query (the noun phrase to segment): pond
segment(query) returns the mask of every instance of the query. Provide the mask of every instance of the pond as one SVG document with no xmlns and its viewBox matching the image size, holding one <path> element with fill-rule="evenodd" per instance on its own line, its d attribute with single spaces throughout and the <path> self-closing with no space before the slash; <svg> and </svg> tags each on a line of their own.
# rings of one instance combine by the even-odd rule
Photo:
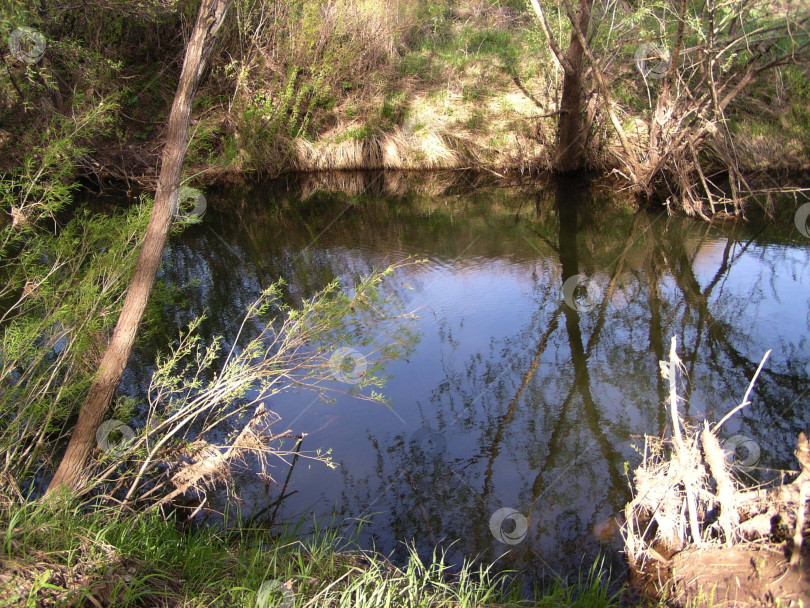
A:
<svg viewBox="0 0 810 608">
<path fill-rule="evenodd" d="M 306 391 L 283 393 L 268 404 L 283 417 L 280 425 L 306 435 L 303 450 L 332 449 L 336 470 L 300 459 L 291 476 L 278 515 L 283 521 L 336 522 L 348 534 L 359 531 L 360 542 L 401 560 L 408 542 L 427 555 L 439 544 L 447 548 L 449 561 L 476 558 L 523 571 L 534 581 L 580 572 L 602 554 L 618 578 L 623 570 L 617 517 L 630 497 L 628 471 L 639 462 L 645 434 L 667 433 L 667 384 L 658 371 L 675 335 L 686 370 L 682 407 L 690 421 L 717 420 L 739 403 L 765 351 L 773 348 L 748 405 L 724 425 L 721 439 L 736 450 L 740 475 L 764 481 L 797 466 L 792 456 L 798 431 L 807 428 L 810 345 L 810 242 L 793 224 L 794 205 L 787 205 L 774 220 L 710 224 L 661 213 L 630 213 L 609 194 L 572 179 L 540 187 L 500 188 L 459 177 L 423 176 L 404 182 L 396 175 L 310 176 L 211 192 L 205 221 L 171 240 L 160 276 L 185 294 L 185 305 L 167 309 L 176 327 L 206 311 L 205 333 L 233 338 L 246 308 L 263 289 L 283 276 L 291 302 L 310 296 L 335 277 L 348 281 L 410 255 L 427 260 L 397 273 L 407 309 L 418 311 L 414 328 L 420 339 L 411 355 L 386 367 L 389 408 L 340 394 L 329 403 Z M 238 476 L 238 507 L 244 517 L 266 510 L 280 491 L 247 474 Z M 129 391 L 144 390 L 149 368 L 134 362 L 124 376 Z M 283 482 L 288 468 L 279 461 L 272 475 Z M 339 186 L 353 194 L 328 190 Z"/>
</svg>

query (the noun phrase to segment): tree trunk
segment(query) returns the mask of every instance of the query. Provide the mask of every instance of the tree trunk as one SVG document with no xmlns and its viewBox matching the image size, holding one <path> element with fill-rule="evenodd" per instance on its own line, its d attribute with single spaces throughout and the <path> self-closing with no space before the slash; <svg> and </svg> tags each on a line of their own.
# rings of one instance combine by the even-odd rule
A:
<svg viewBox="0 0 810 608">
<path fill-rule="evenodd" d="M 183 161 L 185 156 L 192 104 L 200 79 L 217 34 L 232 0 L 202 0 L 200 10 L 186 52 L 182 71 L 169 117 L 167 140 L 163 151 L 161 169 L 150 219 L 124 304 L 110 343 L 81 409 L 65 454 L 47 490 L 48 494 L 62 487 L 77 489 L 86 463 L 95 442 L 95 435 L 103 420 L 128 360 L 155 279 L 172 221 L 173 211 L 177 203 Z"/>
<path fill-rule="evenodd" d="M 584 49 L 578 36 L 572 32 L 566 55 L 568 65 L 565 68 L 558 126 L 558 145 L 554 162 L 554 170 L 561 173 L 573 172 L 583 167 L 583 156 L 586 137 L 582 115 L 582 69 Z M 572 20 L 572 27 L 578 27 L 584 38 L 587 39 L 593 0 L 579 0 L 576 20 Z"/>
</svg>

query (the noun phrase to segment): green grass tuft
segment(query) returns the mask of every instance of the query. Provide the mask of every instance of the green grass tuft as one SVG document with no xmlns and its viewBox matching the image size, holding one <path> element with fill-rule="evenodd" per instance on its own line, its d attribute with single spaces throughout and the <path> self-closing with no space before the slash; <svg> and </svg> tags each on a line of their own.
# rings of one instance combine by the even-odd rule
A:
<svg viewBox="0 0 810 608">
<path fill-rule="evenodd" d="M 240 521 L 232 528 L 183 529 L 172 517 L 126 513 L 111 507 L 83 508 L 68 500 L 47 503 L 21 503 L 5 499 L 0 510 L 0 551 L 4 564 L 14 564 L 13 573 L 0 583 L 0 603 L 44 606 L 79 601 L 119 606 L 181 606 L 185 608 L 254 607 L 262 584 L 277 580 L 291 590 L 295 607 L 378 608 L 386 606 L 412 608 L 474 608 L 482 606 L 561 608 L 609 608 L 619 605 L 604 586 L 602 562 L 598 562 L 574 584 L 558 582 L 531 601 L 521 598 L 520 582 L 513 572 L 496 572 L 495 568 L 468 562 L 458 569 L 452 568 L 438 549 L 425 560 L 409 545 L 407 563 L 398 567 L 379 554 L 361 550 L 353 538 L 343 538 L 335 527 L 316 527 L 312 533 L 302 537 L 295 526 L 274 530 L 246 527 Z"/>
</svg>

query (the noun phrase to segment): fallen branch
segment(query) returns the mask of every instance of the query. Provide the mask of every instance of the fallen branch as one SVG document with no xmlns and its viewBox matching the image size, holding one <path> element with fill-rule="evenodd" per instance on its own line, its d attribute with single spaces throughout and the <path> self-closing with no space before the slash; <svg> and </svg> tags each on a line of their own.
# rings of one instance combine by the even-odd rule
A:
<svg viewBox="0 0 810 608">
<path fill-rule="evenodd" d="M 631 566 L 642 567 L 647 557 L 661 562 L 661 556 L 671 555 L 687 548 L 722 543 L 727 547 L 754 540 L 773 541 L 773 520 L 793 528 L 793 564 L 799 559 L 806 520 L 806 508 L 810 492 L 810 442 L 804 433 L 799 434 L 796 455 L 802 470 L 793 482 L 773 487 L 748 490 L 733 474 L 733 465 L 717 436 L 717 431 L 732 416 L 750 403 L 750 396 L 771 351 L 765 353 L 740 402 L 713 427 L 705 420 L 700 430 L 686 425 L 680 416 L 677 374 L 682 365 L 676 351 L 676 340 L 673 336 L 668 360 L 660 362 L 661 375 L 669 382 L 668 408 L 672 426 L 671 439 L 646 437 L 642 463 L 635 469 L 633 477 L 634 499 L 626 505 L 625 550 Z"/>
</svg>

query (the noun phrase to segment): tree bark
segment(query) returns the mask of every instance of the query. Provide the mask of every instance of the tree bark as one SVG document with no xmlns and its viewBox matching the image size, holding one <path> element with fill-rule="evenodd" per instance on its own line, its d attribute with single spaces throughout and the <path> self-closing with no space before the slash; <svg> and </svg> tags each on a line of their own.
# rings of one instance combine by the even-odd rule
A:
<svg viewBox="0 0 810 608">
<path fill-rule="evenodd" d="M 573 27 L 572 32 L 577 38 L 584 54 L 590 63 L 591 68 L 602 98 L 602 102 L 620 141 L 627 158 L 624 161 L 625 167 L 628 171 L 632 180 L 636 182 L 636 174 L 638 167 L 636 156 L 627 138 L 623 128 L 614 110 L 610 92 L 598 63 L 592 53 L 586 38 L 586 32 L 579 28 Z M 578 22 L 568 0 L 563 0 L 564 7 L 572 25 Z M 585 127 L 581 126 L 582 137 L 583 143 L 586 137 Z"/>
<path fill-rule="evenodd" d="M 573 28 L 568 49 L 564 55 L 553 34 L 538 0 L 529 0 L 538 18 L 542 29 L 554 54 L 558 60 L 564 72 L 562 95 L 559 109 L 558 130 L 558 142 L 553 163 L 553 170 L 560 173 L 574 172 L 582 168 L 585 141 L 584 124 L 582 114 L 582 69 L 584 49 L 580 38 L 586 40 L 589 27 L 593 0 L 579 0 L 576 16 L 568 14 Z M 577 29 L 581 32 L 581 36 L 577 35 Z"/>
<path fill-rule="evenodd" d="M 75 489 L 79 486 L 84 468 L 95 442 L 95 435 L 104 418 L 128 360 L 156 275 L 172 222 L 173 210 L 177 206 L 182 167 L 186 151 L 192 104 L 206 62 L 232 0 L 202 0 L 199 13 L 186 52 L 183 67 L 168 121 L 168 131 L 154 203 L 143 243 L 127 293 L 125 301 L 111 340 L 81 409 L 65 454 L 47 490 L 48 495 L 61 487 Z"/>
<path fill-rule="evenodd" d="M 572 32 L 566 56 L 570 69 L 564 69 L 563 86 L 558 124 L 558 146 L 554 163 L 554 170 L 561 173 L 576 171 L 583 167 L 585 138 L 582 112 L 582 67 L 584 50 L 579 36 Z M 572 28 L 578 28 L 583 37 L 587 39 L 593 0 L 579 0 L 576 18 L 571 20 Z"/>
</svg>

